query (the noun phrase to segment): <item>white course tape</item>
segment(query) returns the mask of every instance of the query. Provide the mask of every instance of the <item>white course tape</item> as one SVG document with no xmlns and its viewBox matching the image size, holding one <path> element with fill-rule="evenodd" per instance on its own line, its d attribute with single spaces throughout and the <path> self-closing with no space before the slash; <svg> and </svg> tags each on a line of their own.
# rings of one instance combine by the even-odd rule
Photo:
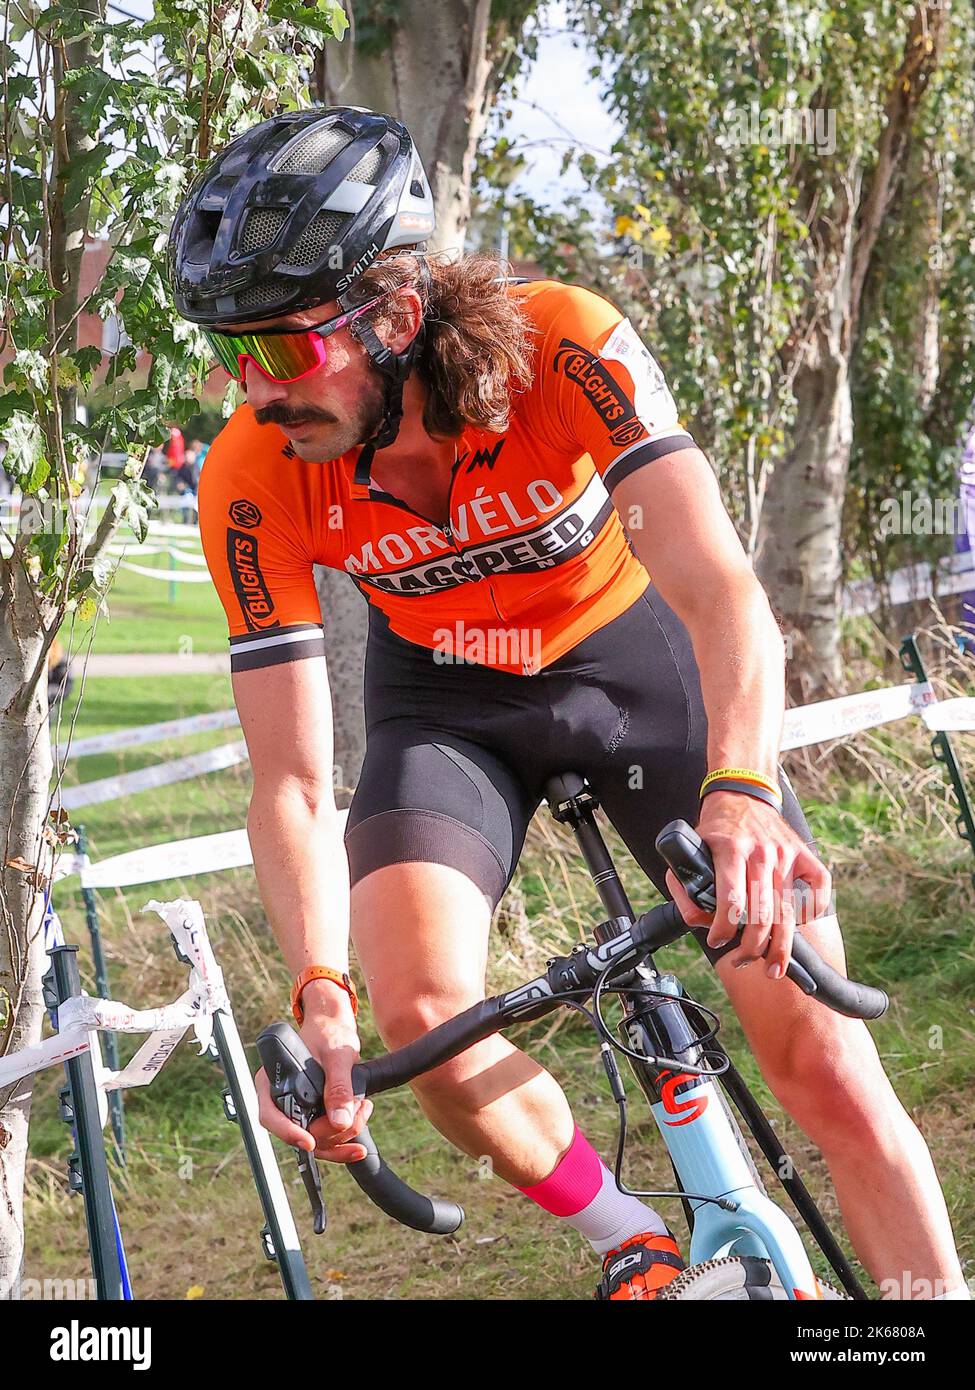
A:
<svg viewBox="0 0 975 1390">
<path fill-rule="evenodd" d="M 186 1033 L 186 1026 L 154 1031 L 121 1072 L 115 1074 L 106 1085 L 106 1089 L 120 1089 L 149 1084 L 167 1060 Z"/>
<path fill-rule="evenodd" d="M 170 761 L 111 777 L 93 780 L 75 787 L 62 788 L 59 802 L 65 809 L 70 810 L 101 803 L 224 769 L 247 762 L 248 758 L 245 741 L 241 740 Z"/>
<path fill-rule="evenodd" d="M 781 748 L 785 751 L 848 735 L 920 712 L 927 706 L 936 703 L 935 695 L 929 683 L 908 683 L 903 685 L 864 692 L 786 710 Z"/>
<path fill-rule="evenodd" d="M 936 567 L 932 584 L 932 566 L 924 561 L 905 567 L 891 574 L 888 585 L 889 603 L 893 606 L 930 597 L 933 593 L 940 597 L 975 588 L 975 553 L 962 552 L 943 557 Z M 851 582 L 844 591 L 842 605 L 845 615 L 854 616 L 870 613 L 880 607 L 884 590 L 870 579 Z"/>
<path fill-rule="evenodd" d="M 150 535 L 183 538 L 185 541 L 199 543 L 200 539 L 200 533 L 197 525 L 183 524 L 150 520 L 148 524 Z"/>
<path fill-rule="evenodd" d="M 96 735 L 56 745 L 55 754 L 57 759 L 78 758 L 190 734 L 239 726 L 239 716 L 236 709 L 227 709 Z"/>
<path fill-rule="evenodd" d="M 175 559 L 194 566 L 205 566 L 207 563 L 205 556 L 200 553 L 193 553 L 181 548 L 175 547 L 167 547 L 168 553 Z"/>
<path fill-rule="evenodd" d="M 209 572 L 201 572 L 197 570 L 183 571 L 177 569 L 163 570 L 131 563 L 123 560 L 119 562 L 119 568 L 147 577 L 163 581 L 206 583 L 211 583 Z"/>
<path fill-rule="evenodd" d="M 93 864 L 76 856 L 67 862 L 64 877 L 80 871 L 82 888 L 103 888 L 126 887 L 146 883 L 185 878 L 205 873 L 249 866 L 253 861 L 246 829 L 241 829 L 154 845 L 121 854 Z M 343 831 L 348 810 L 337 812 L 338 825 Z"/>
<path fill-rule="evenodd" d="M 241 829 L 150 846 L 121 854 L 99 862 L 80 866 L 81 886 L 85 888 L 105 888 L 130 886 L 192 876 L 203 873 L 247 866 L 253 862 L 246 830 Z"/>
<path fill-rule="evenodd" d="M 217 1010 L 230 1010 L 222 974 L 209 943 L 201 905 L 193 900 L 180 899 L 164 903 L 151 901 L 144 910 L 157 912 L 168 926 L 182 957 L 188 958 L 190 969 L 188 988 L 171 1004 L 157 1008 L 138 1010 L 118 1001 L 93 998 L 85 995 L 68 1000 L 58 1008 L 58 1032 L 38 1044 L 0 1058 L 0 1086 L 8 1085 L 45 1067 L 55 1065 L 92 1049 L 92 1034 L 98 1030 L 151 1034 L 152 1049 L 142 1048 L 121 1073 L 104 1072 L 100 1086 L 105 1090 L 133 1084 L 144 1085 L 151 1081 L 175 1047 L 174 1034 L 181 1036 L 192 1026 L 202 1054 L 212 1038 L 212 1016 Z"/>
<path fill-rule="evenodd" d="M 975 730 L 975 698 L 967 697 L 958 697 L 947 700 L 935 702 L 931 707 L 922 710 L 922 718 L 929 729 L 933 731 L 947 730 L 970 731 Z"/>
<path fill-rule="evenodd" d="M 174 559 L 195 566 L 205 566 L 206 560 L 202 554 L 188 551 L 178 546 L 164 545 L 133 545 L 123 543 L 110 545 L 106 552 L 110 557 L 128 561 L 135 556 L 142 558 L 149 556 L 168 555 Z"/>
<path fill-rule="evenodd" d="M 165 511 L 187 509 L 195 510 L 196 494 L 183 494 L 163 493 L 156 495 L 154 506 L 160 510 Z"/>
</svg>

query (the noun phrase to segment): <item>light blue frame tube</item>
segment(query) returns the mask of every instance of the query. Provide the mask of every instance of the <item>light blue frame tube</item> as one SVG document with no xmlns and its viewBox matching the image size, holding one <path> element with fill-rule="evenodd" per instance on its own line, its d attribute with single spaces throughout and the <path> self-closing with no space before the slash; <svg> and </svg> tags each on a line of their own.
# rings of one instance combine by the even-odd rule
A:
<svg viewBox="0 0 975 1390">
<path fill-rule="evenodd" d="M 750 1255 L 770 1259 L 790 1299 L 797 1298 L 797 1290 L 810 1299 L 820 1295 L 810 1262 L 793 1223 L 755 1184 L 715 1082 L 703 1079 L 699 1085 L 680 1091 L 669 1108 L 661 1100 L 650 1107 L 685 1191 L 729 1199 L 736 1209 L 728 1211 L 714 1203 L 687 1198 L 694 1213 L 694 1226 L 689 1254 L 691 1264 L 732 1255 Z"/>
</svg>

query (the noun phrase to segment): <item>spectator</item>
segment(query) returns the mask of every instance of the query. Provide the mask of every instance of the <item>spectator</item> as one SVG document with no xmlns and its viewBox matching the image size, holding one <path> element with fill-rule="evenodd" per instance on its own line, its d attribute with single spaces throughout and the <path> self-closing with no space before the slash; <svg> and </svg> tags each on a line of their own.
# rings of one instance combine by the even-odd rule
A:
<svg viewBox="0 0 975 1390">
<path fill-rule="evenodd" d="M 200 473 L 209 445 L 197 439 L 190 441 L 187 452 L 187 462 L 192 465 L 194 477 L 194 490 L 198 486 Z"/>
<path fill-rule="evenodd" d="M 185 462 L 186 454 L 185 441 L 181 430 L 177 427 L 171 427 L 169 440 L 164 447 L 169 466 L 174 476 Z"/>
<path fill-rule="evenodd" d="M 166 456 L 162 448 L 154 447 L 149 450 L 147 461 L 143 471 L 143 478 L 152 489 L 156 490 L 166 467 Z"/>
<path fill-rule="evenodd" d="M 182 512 L 182 519 L 185 524 L 190 525 L 195 524 L 197 519 L 196 506 L 196 499 L 197 481 L 194 466 L 188 455 L 187 459 L 176 473 L 172 475 L 174 483 L 174 489 L 178 496 L 182 496 L 186 504 Z"/>
</svg>

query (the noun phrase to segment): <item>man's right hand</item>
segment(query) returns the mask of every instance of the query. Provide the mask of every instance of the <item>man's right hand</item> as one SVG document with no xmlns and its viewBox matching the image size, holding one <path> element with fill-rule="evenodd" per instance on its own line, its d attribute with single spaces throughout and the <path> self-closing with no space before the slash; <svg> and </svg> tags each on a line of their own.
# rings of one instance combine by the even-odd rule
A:
<svg viewBox="0 0 975 1390">
<path fill-rule="evenodd" d="M 374 1107 L 371 1099 L 353 1096 L 351 1076 L 354 1064 L 359 1061 L 359 1040 L 349 997 L 326 980 L 306 986 L 302 999 L 304 1019 L 300 1032 L 306 1046 L 322 1067 L 326 1078 L 324 1101 L 326 1113 L 314 1121 L 310 1130 L 305 1130 L 288 1119 L 271 1099 L 269 1083 L 263 1068 L 256 1074 L 255 1081 L 259 1102 L 259 1119 L 267 1130 L 289 1144 L 308 1151 L 314 1149 L 315 1158 L 342 1163 L 358 1161 L 366 1156 L 365 1146 L 351 1141 L 367 1123 Z"/>
</svg>

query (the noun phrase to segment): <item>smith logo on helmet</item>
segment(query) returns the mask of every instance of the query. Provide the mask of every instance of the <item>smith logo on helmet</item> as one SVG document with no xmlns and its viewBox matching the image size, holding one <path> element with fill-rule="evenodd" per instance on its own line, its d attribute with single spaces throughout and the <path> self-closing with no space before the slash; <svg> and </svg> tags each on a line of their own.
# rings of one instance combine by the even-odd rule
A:
<svg viewBox="0 0 975 1390">
<path fill-rule="evenodd" d="M 365 272 L 380 253 L 380 245 L 374 241 L 360 257 L 347 273 L 338 278 L 335 285 L 339 291 L 343 291 Z"/>
<path fill-rule="evenodd" d="M 614 444 L 623 445 L 639 438 L 646 428 L 636 415 L 634 405 L 616 379 L 595 354 L 564 337 L 555 355 L 553 369 L 561 372 L 584 392 L 586 398 L 610 430 L 610 436 Z"/>
<path fill-rule="evenodd" d="M 253 631 L 280 625 L 273 617 L 274 604 L 260 569 L 258 558 L 258 546 L 256 537 L 245 532 L 227 528 L 227 551 L 230 574 L 248 628 Z"/>
</svg>

